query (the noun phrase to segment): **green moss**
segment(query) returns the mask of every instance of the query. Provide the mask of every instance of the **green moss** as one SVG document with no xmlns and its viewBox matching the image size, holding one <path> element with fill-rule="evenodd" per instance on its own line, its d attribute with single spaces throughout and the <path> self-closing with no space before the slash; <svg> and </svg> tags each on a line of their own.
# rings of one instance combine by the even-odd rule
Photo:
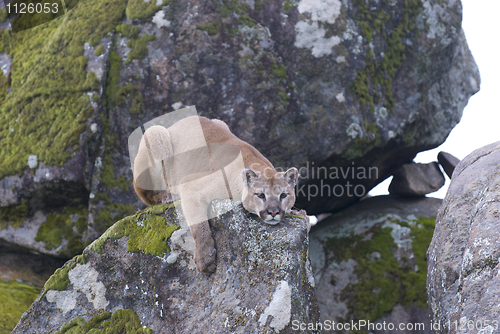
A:
<svg viewBox="0 0 500 334">
<path fill-rule="evenodd" d="M 35 241 L 41 241 L 45 242 L 45 249 L 49 250 L 60 247 L 63 239 L 68 240 L 67 248 L 60 250 L 60 254 L 73 255 L 82 251 L 85 245 L 82 240 L 82 234 L 87 228 L 87 222 L 88 212 L 86 207 L 81 206 L 76 208 L 72 207 L 65 207 L 62 214 L 55 212 L 48 214 L 45 222 L 39 227 Z"/>
<path fill-rule="evenodd" d="M 2 207 L 0 211 L 0 230 L 4 229 L 8 226 L 11 226 L 15 228 L 19 227 L 24 221 L 28 216 L 29 209 L 27 200 L 23 200 L 20 205 L 18 205 L 7 207 Z"/>
<path fill-rule="evenodd" d="M 156 4 L 156 0 L 152 0 L 147 2 L 143 0 L 129 0 L 127 4 L 126 11 L 127 16 L 130 20 L 141 19 L 148 19 L 154 15 L 157 12 L 164 6 L 168 4 L 170 0 L 163 0 L 162 4 L 158 6 Z"/>
<path fill-rule="evenodd" d="M 137 224 L 130 224 L 126 229 L 124 234 L 130 237 L 127 243 L 129 251 L 136 252 L 140 250 L 147 254 L 158 256 L 163 256 L 165 252 L 170 250 L 166 242 L 173 232 L 179 228 L 175 225 L 168 226 L 166 223 L 166 219 L 160 216 L 150 215 L 144 215 L 142 221 L 138 221 Z"/>
<path fill-rule="evenodd" d="M 136 86 L 131 83 L 127 83 L 119 88 L 117 94 L 117 105 L 123 106 L 127 106 L 128 111 L 132 114 L 139 114 L 144 110 L 144 106 L 142 94 L 137 86 Z"/>
<path fill-rule="evenodd" d="M 0 279 L 0 333 L 10 333 L 18 322 L 23 314 L 29 307 L 39 294 L 42 288 L 27 283 L 19 282 L 16 280 L 10 280 Z"/>
<path fill-rule="evenodd" d="M 105 231 L 112 225 L 117 221 L 127 216 L 134 214 L 136 209 L 133 205 L 127 204 L 117 204 L 113 203 L 105 193 L 97 193 L 93 201 L 94 202 L 99 200 L 103 202 L 99 207 L 97 215 L 94 216 L 94 222 L 97 228 L 101 233 Z"/>
<path fill-rule="evenodd" d="M 208 34 L 212 36 L 222 32 L 225 37 L 232 38 L 241 35 L 238 26 L 246 26 L 253 27 L 257 25 L 257 21 L 249 16 L 247 12 L 251 11 L 251 7 L 246 4 L 240 5 L 237 0 L 231 0 L 227 2 L 219 1 L 217 3 L 219 7 L 217 11 L 224 20 L 216 20 L 209 24 L 198 25 L 196 29 L 207 31 Z"/>
<path fill-rule="evenodd" d="M 286 93 L 282 91 L 280 91 L 279 94 L 281 101 L 281 102 L 283 105 L 287 105 L 289 100 L 290 100 L 290 96 Z"/>
<path fill-rule="evenodd" d="M 103 45 L 100 45 L 95 49 L 94 54 L 94 55 L 98 56 L 102 55 L 105 49 Z"/>
<path fill-rule="evenodd" d="M 90 90 L 97 91 L 99 90 L 100 86 L 100 82 L 99 80 L 93 71 L 87 73 L 86 81 L 85 82 L 85 86 L 90 88 Z M 93 96 L 97 96 L 97 93 L 96 95 Z"/>
<path fill-rule="evenodd" d="M 136 39 L 131 39 L 127 44 L 131 49 L 128 54 L 127 60 L 125 62 L 126 65 L 130 63 L 133 59 L 144 59 L 147 55 L 148 50 L 147 49 L 147 43 L 156 39 L 156 35 L 144 35 Z"/>
<path fill-rule="evenodd" d="M 410 226 L 411 230 L 412 242 L 412 249 L 415 256 L 415 263 L 418 268 L 416 272 L 410 272 L 407 278 L 403 283 L 406 292 L 403 298 L 403 305 L 414 305 L 427 308 L 426 282 L 427 268 L 426 253 L 432 239 L 436 221 L 435 218 L 418 217 L 417 224 Z"/>
<path fill-rule="evenodd" d="M 177 225 L 168 225 L 166 219 L 153 213 L 154 212 L 162 213 L 169 208 L 173 208 L 174 204 L 165 204 L 155 206 L 139 212 L 132 216 L 127 217 L 119 221 L 113 225 L 98 239 L 89 246 L 93 252 L 101 253 L 105 243 L 109 239 L 115 240 L 125 236 L 130 237 L 127 243 L 129 251 L 133 252 L 142 251 L 146 254 L 161 256 L 167 251 L 170 251 L 166 242 L 173 232 L 179 228 Z"/>
<path fill-rule="evenodd" d="M 282 64 L 277 65 L 273 60 L 270 65 L 272 73 L 279 79 L 286 80 L 287 80 L 288 76 L 287 75 L 286 67 Z"/>
<path fill-rule="evenodd" d="M 12 58 L 11 75 L 11 86 L 12 93 L 7 95 L 0 108 L 0 178 L 17 173 L 26 168 L 28 156 L 33 154 L 37 155 L 38 160 L 50 165 L 60 166 L 73 156 L 73 152 L 78 148 L 80 135 L 86 128 L 86 121 L 93 111 L 86 93 L 96 88 L 94 77 L 86 72 L 87 58 L 83 56 L 85 41 L 96 46 L 104 36 L 113 31 L 122 18 L 125 10 L 126 2 L 119 0 L 90 0 L 79 2 L 77 6 L 65 16 L 34 28 L 13 34 L 11 44 L 7 43 L 9 35 L 4 31 L 0 43 Z M 10 44 L 15 48 L 10 49 Z"/>
<path fill-rule="evenodd" d="M 240 25 L 252 27 L 257 25 L 257 21 L 256 21 L 247 15 L 243 14 L 241 14 L 238 19 L 238 24 Z"/>
<path fill-rule="evenodd" d="M 122 60 L 120 56 L 113 50 L 110 53 L 109 64 L 109 68 L 107 77 L 106 82 L 105 92 L 104 92 L 108 108 L 112 108 L 113 106 L 117 105 L 118 93 L 118 88 L 120 80 L 120 74 L 122 67 Z"/>
<path fill-rule="evenodd" d="M 411 228 L 412 250 L 415 256 L 415 263 L 418 267 L 400 266 L 394 255 L 394 251 L 397 247 L 391 235 L 392 228 L 388 227 L 381 229 L 380 224 L 373 227 L 361 235 L 356 235 L 348 237 L 327 239 L 325 247 L 331 251 L 336 262 L 345 261 L 352 259 L 357 262 L 355 272 L 358 278 L 358 283 L 349 286 L 343 291 L 351 302 L 348 306 L 351 319 L 364 319 L 372 321 L 385 315 L 398 303 L 407 306 L 413 305 L 427 308 L 426 283 L 427 268 L 426 257 L 426 251 L 431 241 L 435 223 L 435 219 L 424 218 L 420 217 L 414 225 L 388 218 L 392 222 Z M 380 259 L 374 260 L 369 257 L 375 252 L 380 253 Z M 373 236 L 369 239 L 365 237 L 370 234 Z"/>
<path fill-rule="evenodd" d="M 381 141 L 380 135 L 378 133 L 378 125 L 374 122 L 366 122 L 365 120 L 364 126 L 367 135 L 360 138 L 357 138 L 350 143 L 347 150 L 344 154 L 346 160 L 350 160 L 358 158 L 364 156 L 368 152 L 379 145 Z"/>
<path fill-rule="evenodd" d="M 8 17 L 7 10 L 5 9 L 0 9 L 0 22 L 4 23 L 7 19 Z"/>
<path fill-rule="evenodd" d="M 381 59 L 377 60 L 370 48 L 366 56 L 366 64 L 363 69 L 358 72 L 351 88 L 352 92 L 358 99 L 363 109 L 368 104 L 371 113 L 375 110 L 375 105 L 384 99 L 385 101 L 384 105 L 389 111 L 394 111 L 394 100 L 392 90 L 392 84 L 396 76 L 396 72 L 401 66 L 409 49 L 403 42 L 403 38 L 407 37 L 415 33 L 416 30 L 415 25 L 417 18 L 423 7 L 421 0 L 405 0 L 401 18 L 393 19 L 398 21 L 396 27 L 388 28 L 387 24 L 391 18 L 389 14 L 382 9 L 377 12 L 370 12 L 369 7 L 378 7 L 371 0 L 367 1 L 363 0 L 353 0 L 357 10 L 356 19 L 362 30 L 362 35 L 369 44 L 375 34 L 380 34 L 387 42 L 387 47 Z M 391 31 L 387 35 L 386 31 Z"/>
<path fill-rule="evenodd" d="M 93 317 L 87 322 L 81 317 L 75 318 L 63 325 L 59 331 L 55 332 L 55 334 L 68 334 L 72 333 L 91 334 L 105 333 L 106 334 L 155 334 L 149 327 L 143 327 L 136 312 L 130 309 L 117 309 L 114 313 L 108 312 L 104 312 Z"/>
<path fill-rule="evenodd" d="M 0 52 L 6 52 L 8 55 L 11 51 L 12 47 L 10 30 L 0 30 Z"/>
<path fill-rule="evenodd" d="M 84 255 L 78 255 L 64 264 L 63 268 L 58 268 L 54 273 L 45 283 L 43 291 L 42 298 L 50 290 L 62 291 L 66 289 L 69 282 L 69 278 L 68 274 L 70 270 L 74 269 L 78 263 L 83 264 L 87 262 Z"/>
<path fill-rule="evenodd" d="M 213 23 L 204 25 L 197 25 L 197 29 L 207 31 L 208 34 L 212 36 L 218 33 L 219 33 L 221 25 L 221 21 L 214 21 Z"/>
<path fill-rule="evenodd" d="M 15 33 L 41 25 L 64 15 L 64 11 L 62 9 L 62 2 L 59 0 L 52 0 L 46 2 L 51 4 L 51 6 L 54 2 L 59 10 L 55 12 L 51 11 L 48 13 L 38 13 L 34 11 L 30 14 L 28 7 L 24 14 L 19 15 L 11 16 L 12 29 L 14 33 Z M 28 4 L 30 3 L 37 3 L 34 1 L 13 0 L 10 5 L 14 12 L 16 3 L 18 6 L 22 3 Z"/>
<path fill-rule="evenodd" d="M 119 25 L 116 27 L 116 31 L 123 36 L 132 39 L 137 39 L 139 35 L 140 31 L 140 27 L 130 25 L 126 24 L 121 24 L 123 25 Z"/>
<path fill-rule="evenodd" d="M 163 214 L 168 209 L 174 208 L 176 204 L 177 204 L 181 203 L 178 201 L 173 203 L 159 204 L 151 206 L 148 207 L 141 211 L 145 214 L 158 215 Z"/>
<path fill-rule="evenodd" d="M 101 182 L 108 186 L 108 187 L 112 188 L 116 187 L 121 191 L 127 191 L 129 187 L 130 183 L 125 178 L 123 175 L 117 178 L 115 177 L 114 173 L 114 169 L 112 161 L 112 151 L 110 148 L 113 144 L 110 139 L 106 148 L 106 152 L 104 162 L 104 169 L 102 175 Z"/>
<path fill-rule="evenodd" d="M 294 4 L 292 2 L 288 1 L 286 1 L 285 3 L 284 1 L 283 7 L 284 11 L 288 11 L 294 8 Z"/>
<path fill-rule="evenodd" d="M 4 101 L 8 93 L 8 88 L 10 84 L 9 78 L 8 77 L 3 75 L 3 72 L 0 68 L 0 105 Z"/>
<path fill-rule="evenodd" d="M 226 2 L 222 0 L 217 2 L 219 6 L 218 12 L 220 13 L 222 17 L 227 17 L 231 14 L 234 13 L 238 15 L 242 13 L 242 9 L 239 5 L 238 0 L 230 0 Z"/>
</svg>

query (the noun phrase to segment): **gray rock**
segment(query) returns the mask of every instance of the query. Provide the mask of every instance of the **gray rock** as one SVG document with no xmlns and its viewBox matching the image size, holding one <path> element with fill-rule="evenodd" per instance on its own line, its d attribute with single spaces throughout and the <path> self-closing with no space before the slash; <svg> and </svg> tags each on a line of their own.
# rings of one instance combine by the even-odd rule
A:
<svg viewBox="0 0 500 334">
<path fill-rule="evenodd" d="M 375 329 L 374 333 L 381 334 L 392 334 L 396 332 L 399 334 L 435 334 L 431 327 L 431 323 L 429 315 L 429 310 L 425 308 L 413 306 L 406 307 L 398 303 L 391 311 L 390 313 L 375 322 Z M 391 331 L 389 324 L 394 324 L 394 327 Z M 398 326 L 402 324 L 402 328 Z M 380 331 L 376 329 L 380 327 Z"/>
<path fill-rule="evenodd" d="M 299 167 L 304 174 L 297 190 L 297 205 L 311 214 L 334 211 L 352 204 L 404 163 L 410 162 L 418 152 L 441 144 L 459 121 L 469 97 L 479 90 L 479 74 L 461 28 L 461 4 L 458 0 L 430 1 L 295 1 L 239 1 L 238 5 L 208 3 L 198 0 L 182 0 L 156 7 L 155 1 L 139 2 L 148 8 L 141 12 L 136 1 L 113 0 L 111 4 L 102 0 L 88 0 L 94 15 L 81 5 L 72 9 L 72 20 L 55 20 L 51 29 L 32 29 L 19 33 L 31 35 L 13 44 L 14 51 L 5 50 L 16 63 L 36 63 L 43 58 L 45 66 L 11 66 L 13 85 L 0 110 L 5 124 L 12 124 L 12 130 L 0 139 L 1 156 L 0 167 L 1 208 L 29 204 L 28 217 L 41 210 L 45 217 L 53 213 L 66 217 L 71 210 L 86 211 L 88 224 L 83 231 L 59 237 L 68 242 L 53 243 L 48 240 L 36 250 L 65 257 L 77 254 L 117 219 L 132 213 L 143 206 L 133 192 L 127 144 L 130 133 L 144 123 L 181 106 L 196 105 L 200 115 L 224 120 L 236 135 L 255 146 L 277 167 Z M 116 26 L 129 23 L 139 30 L 138 36 L 116 33 Z M 36 156 L 38 165 L 31 169 L 27 164 L 29 156 Z M 78 36 L 60 34 L 55 31 L 75 31 Z M 105 52 L 97 57 L 94 52 L 101 45 Z M 145 41 L 146 35 L 155 35 L 155 40 Z M 43 49 L 29 43 L 49 45 Z M 73 222 L 62 218 L 71 229 Z M 81 247 L 67 247 L 78 243 Z M 8 216 L 7 223 L 14 227 Z"/>
<path fill-rule="evenodd" d="M 460 161 L 459 159 L 452 155 L 446 152 L 441 151 L 438 155 L 438 161 L 441 166 L 450 179 L 452 178 L 453 171 Z"/>
<path fill-rule="evenodd" d="M 425 327 L 422 331 L 408 331 L 408 333 L 429 333 L 430 319 L 425 290 L 426 268 L 426 260 L 425 253 L 432 237 L 435 217 L 442 200 L 434 198 L 407 198 L 391 196 L 378 196 L 364 200 L 331 216 L 312 228 L 310 235 L 310 255 L 316 282 L 316 291 L 322 319 L 343 323 L 358 323 L 362 320 L 376 325 L 374 333 L 389 333 L 400 332 L 399 324 L 416 323 L 423 323 Z M 387 331 L 382 330 L 384 321 L 392 323 L 394 328 L 385 327 Z M 336 333 L 348 333 L 351 331 L 336 331 Z M 357 330 L 368 330 L 366 326 Z"/>
<path fill-rule="evenodd" d="M 436 333 L 462 333 L 465 327 L 467 333 L 496 333 L 500 311 L 499 305 L 500 281 L 498 276 L 500 252 L 500 231 L 498 215 L 500 196 L 498 185 L 500 184 L 500 142 L 496 142 L 475 151 L 462 160 L 456 167 L 447 193 L 437 218 L 435 233 L 428 251 L 429 262 L 427 283 L 429 300 L 435 323 L 441 324 Z"/>
<path fill-rule="evenodd" d="M 61 259 L 56 258 L 42 254 L 34 254 L 15 245 L 9 244 L 1 240 L 0 241 L 0 279 L 16 280 L 30 283 L 41 288 L 47 279 L 52 275 L 55 270 L 63 265 L 65 261 Z"/>
<path fill-rule="evenodd" d="M 437 162 L 432 162 L 427 164 L 414 163 L 402 165 L 399 169 L 394 172 L 392 181 L 389 187 L 389 193 L 398 196 L 423 196 L 438 190 L 445 184 L 445 179 L 441 171 Z"/>
<path fill-rule="evenodd" d="M 154 206 L 116 223 L 102 236 L 87 248 L 82 255 L 69 261 L 48 280 L 42 293 L 22 318 L 12 333 L 33 333 L 50 332 L 64 328 L 84 326 L 94 315 L 93 326 L 97 326 L 106 319 L 123 316 L 121 309 L 131 310 L 130 318 L 138 319 L 140 327 L 148 327 L 155 333 L 293 333 L 292 326 L 293 322 L 306 323 L 319 321 L 319 312 L 314 289 L 314 280 L 309 261 L 307 224 L 304 219 L 291 217 L 273 227 L 255 219 L 238 204 L 228 200 L 215 202 L 216 213 L 228 207 L 233 210 L 210 222 L 217 250 L 217 271 L 208 277 L 196 271 L 192 255 L 194 244 L 188 228 L 177 217 L 172 205 Z"/>
</svg>

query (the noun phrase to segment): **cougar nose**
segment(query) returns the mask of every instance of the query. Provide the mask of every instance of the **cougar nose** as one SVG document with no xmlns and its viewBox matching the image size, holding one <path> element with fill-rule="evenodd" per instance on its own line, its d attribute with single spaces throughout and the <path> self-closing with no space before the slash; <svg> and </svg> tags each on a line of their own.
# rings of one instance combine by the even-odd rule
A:
<svg viewBox="0 0 500 334">
<path fill-rule="evenodd" d="M 268 213 L 271 214 L 272 217 L 275 217 L 279 212 L 279 210 L 273 211 L 275 210 L 268 210 Z"/>
</svg>

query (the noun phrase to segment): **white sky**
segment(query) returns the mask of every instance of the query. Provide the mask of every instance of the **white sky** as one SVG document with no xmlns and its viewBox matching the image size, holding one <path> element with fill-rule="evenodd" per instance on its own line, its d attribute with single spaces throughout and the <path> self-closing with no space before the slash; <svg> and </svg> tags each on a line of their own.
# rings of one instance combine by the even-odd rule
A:
<svg viewBox="0 0 500 334">
<path fill-rule="evenodd" d="M 500 1 L 496 0 L 462 0 L 463 8 L 463 21 L 462 25 L 471 51 L 480 70 L 481 82 L 480 91 L 470 98 L 469 102 L 465 109 L 460 123 L 454 128 L 445 142 L 436 149 L 419 153 L 415 158 L 415 162 L 426 163 L 437 160 L 437 155 L 440 151 L 444 151 L 462 159 L 476 149 L 500 140 L 500 47 L 498 35 L 500 31 L 499 25 Z M 387 194 L 391 177 L 380 184 L 369 193 L 372 195 L 378 195 Z M 445 186 L 435 193 L 429 195 L 433 197 L 444 198 L 449 184 L 449 180 L 447 176 Z"/>
</svg>

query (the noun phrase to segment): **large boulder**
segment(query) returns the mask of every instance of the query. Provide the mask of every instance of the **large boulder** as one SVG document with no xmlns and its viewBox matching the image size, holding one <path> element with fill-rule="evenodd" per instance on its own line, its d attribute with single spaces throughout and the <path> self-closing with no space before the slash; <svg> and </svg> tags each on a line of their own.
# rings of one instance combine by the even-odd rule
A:
<svg viewBox="0 0 500 334">
<path fill-rule="evenodd" d="M 366 199 L 321 221 L 310 233 L 310 255 L 316 282 L 316 291 L 322 320 L 331 322 L 323 328 L 325 332 L 350 333 L 350 330 L 369 331 L 373 333 L 432 333 L 426 291 L 426 276 L 427 270 L 426 251 L 432 237 L 436 215 L 442 200 L 434 198 L 406 198 L 391 196 L 379 196 Z M 405 327 L 409 324 L 414 325 L 423 323 L 425 327 Z M 344 326 L 349 323 L 350 329 Z M 357 327 L 351 328 L 354 323 Z"/>
<path fill-rule="evenodd" d="M 138 330 L 145 326 L 156 333 L 292 333 L 294 324 L 319 321 L 319 312 L 314 289 L 314 280 L 309 261 L 307 224 L 303 218 L 291 216 L 273 227 L 255 219 L 240 204 L 226 200 L 216 202 L 213 207 L 216 218 L 210 221 L 217 251 L 217 270 L 208 277 L 196 271 L 193 259 L 194 242 L 187 227 L 177 215 L 172 205 L 157 205 L 117 222 L 80 255 L 69 261 L 49 279 L 37 300 L 23 316 L 13 333 L 51 333 L 59 330 L 63 333 L 72 330 L 111 327 L 126 323 Z M 219 217 L 219 212 L 227 212 Z"/>
<path fill-rule="evenodd" d="M 447 193 L 437 218 L 435 233 L 428 251 L 428 290 L 429 302 L 436 326 L 436 333 L 461 333 L 465 331 L 472 334 L 497 333 L 500 314 L 500 280 L 498 275 L 500 252 L 500 223 L 499 218 L 500 186 L 500 141 L 475 151 L 462 160 L 456 167 Z"/>
<path fill-rule="evenodd" d="M 118 219 L 135 212 L 141 205 L 133 192 L 127 140 L 132 131 L 151 119 L 186 105 L 196 105 L 200 115 L 224 120 L 236 135 L 254 145 L 278 167 L 296 166 L 301 168 L 303 178 L 299 184 L 297 205 L 312 214 L 335 210 L 353 203 L 403 163 L 410 162 L 417 152 L 440 145 L 459 120 L 469 97 L 479 89 L 479 75 L 461 28 L 461 4 L 459 0 L 360 1 L 320 0 L 271 1 L 235 0 L 218 2 L 199 0 L 90 0 L 79 2 L 68 14 L 46 24 L 10 35 L 3 29 L 0 37 L 1 65 L 5 70 L 0 79 L 0 206 L 19 213 L 0 218 L 10 227 L 0 237 L 38 251 L 64 257 L 77 254 Z"/>
</svg>

